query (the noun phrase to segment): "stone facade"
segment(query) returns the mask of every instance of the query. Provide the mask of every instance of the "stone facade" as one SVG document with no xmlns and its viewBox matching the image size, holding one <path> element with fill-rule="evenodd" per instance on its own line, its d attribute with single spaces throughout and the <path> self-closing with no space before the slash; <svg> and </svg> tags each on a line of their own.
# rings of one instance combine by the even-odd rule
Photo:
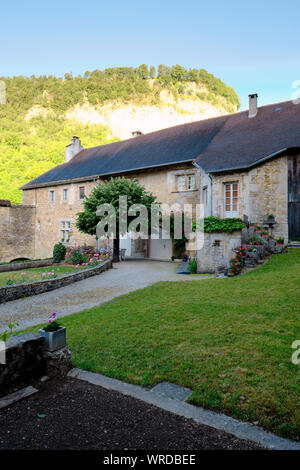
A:
<svg viewBox="0 0 300 470">
<path fill-rule="evenodd" d="M 288 238 L 288 167 L 287 156 L 271 159 L 249 170 L 208 175 L 195 168 L 191 163 L 187 163 L 113 175 L 136 179 L 157 197 L 158 202 L 171 206 L 188 204 L 192 205 L 194 218 L 196 205 L 200 203 L 204 204 L 204 216 L 214 215 L 222 218 L 226 217 L 224 188 L 226 183 L 238 183 L 239 191 L 236 216 L 242 218 L 245 213 L 251 222 L 261 225 L 266 215 L 274 214 L 277 223 L 274 228 L 273 234 L 275 238 L 283 237 L 287 242 Z M 88 197 L 97 181 L 74 181 L 32 189 L 23 190 L 23 206 L 0 206 L 0 226 L 1 230 L 0 249 L 0 262 L 21 258 L 51 258 L 54 244 L 66 237 L 66 229 L 68 234 L 67 244 L 72 246 L 77 245 L 106 246 L 107 241 L 96 241 L 95 237 L 80 233 L 76 227 L 76 214 L 83 210 L 82 190 Z M 131 256 L 151 256 L 151 241 L 131 240 Z M 195 175 L 195 189 L 178 190 L 178 177 L 182 176 L 186 178 L 190 175 Z M 172 248 L 168 246 L 168 259 Z M 188 245 L 189 254 L 194 255 Z"/>
<path fill-rule="evenodd" d="M 13 260 L 22 258 L 29 259 L 35 258 L 35 219 L 36 209 L 35 205 L 26 204 L 22 206 L 18 205 L 12 205 L 7 201 L 0 201 L 0 262 L 9 262 Z"/>
<path fill-rule="evenodd" d="M 95 237 L 90 236 L 79 232 L 76 227 L 76 214 L 84 209 L 80 197 L 80 188 L 85 188 L 85 195 L 89 195 L 97 181 L 87 181 L 85 182 L 76 182 L 63 185 L 49 186 L 23 191 L 23 204 L 34 206 L 36 210 L 35 221 L 35 240 L 34 257 L 39 258 L 44 258 L 52 256 L 53 245 L 62 239 L 62 223 L 71 223 L 71 231 L 69 244 L 73 246 L 86 244 L 95 247 L 97 243 Z M 157 197 L 158 202 L 170 205 L 178 205 L 191 204 L 195 207 L 199 200 L 200 173 L 190 164 L 182 164 L 166 168 L 156 168 L 143 171 L 129 173 L 123 176 L 136 179 Z M 186 176 L 191 174 L 195 175 L 196 183 L 195 189 L 178 191 L 177 186 L 177 177 L 182 175 Z M 131 255 L 140 256 L 149 254 L 149 242 L 135 240 Z M 64 200 L 64 189 L 68 189 L 68 201 Z"/>
<path fill-rule="evenodd" d="M 288 173 L 287 156 L 273 159 L 267 161 L 263 164 L 244 172 L 234 172 L 218 175 L 212 173 L 212 202 L 210 215 L 217 216 L 221 218 L 226 217 L 225 209 L 224 184 L 232 182 L 238 182 L 239 186 L 239 193 L 237 217 L 243 218 L 244 213 L 250 219 L 248 220 L 261 226 L 266 215 L 273 214 L 277 223 L 274 228 L 274 238 L 283 237 L 287 242 L 288 238 Z"/>
</svg>

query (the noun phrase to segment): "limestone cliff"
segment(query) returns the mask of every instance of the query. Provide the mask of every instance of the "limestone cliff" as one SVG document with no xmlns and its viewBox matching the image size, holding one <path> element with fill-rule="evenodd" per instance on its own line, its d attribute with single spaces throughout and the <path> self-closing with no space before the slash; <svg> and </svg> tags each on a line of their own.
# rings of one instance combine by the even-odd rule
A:
<svg viewBox="0 0 300 470">
<path fill-rule="evenodd" d="M 149 99 L 139 102 L 133 99 L 125 103 L 120 100 L 112 100 L 103 104 L 93 105 L 85 98 L 82 103 L 78 103 L 74 106 L 68 109 L 64 114 L 59 117 L 85 125 L 101 125 L 107 127 L 112 135 L 107 138 L 114 136 L 123 140 L 131 137 L 131 133 L 135 131 L 139 131 L 143 133 L 147 133 L 172 126 L 228 114 L 228 105 L 222 97 L 218 97 L 215 104 L 210 103 L 205 99 L 205 90 L 201 87 L 201 93 L 204 98 L 199 97 L 200 93 L 197 87 L 192 82 L 187 90 L 188 94 L 175 95 L 169 90 L 162 90 L 156 98 L 154 102 Z M 27 113 L 25 117 L 27 121 L 39 115 L 44 116 L 49 115 L 53 116 L 53 110 L 50 111 L 40 106 L 33 106 Z M 235 111 L 238 109 L 233 107 L 230 111 Z"/>
</svg>

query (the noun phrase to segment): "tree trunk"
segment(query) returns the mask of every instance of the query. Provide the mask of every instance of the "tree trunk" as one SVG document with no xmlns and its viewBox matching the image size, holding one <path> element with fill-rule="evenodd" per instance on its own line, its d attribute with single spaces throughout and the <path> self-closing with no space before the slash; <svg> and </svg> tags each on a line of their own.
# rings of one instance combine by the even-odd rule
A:
<svg viewBox="0 0 300 470">
<path fill-rule="evenodd" d="M 114 239 L 113 244 L 113 261 L 114 263 L 119 262 L 119 238 L 117 234 L 117 238 Z"/>
</svg>

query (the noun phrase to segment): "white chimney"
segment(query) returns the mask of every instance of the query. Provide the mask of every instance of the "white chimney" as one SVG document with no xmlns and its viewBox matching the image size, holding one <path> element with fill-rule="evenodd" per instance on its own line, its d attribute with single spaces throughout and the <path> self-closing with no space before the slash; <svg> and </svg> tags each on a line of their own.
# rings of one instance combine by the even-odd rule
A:
<svg viewBox="0 0 300 470">
<path fill-rule="evenodd" d="M 249 118 L 253 118 L 256 117 L 257 113 L 257 104 L 258 94 L 250 94 L 249 97 L 249 112 L 248 116 Z"/>
<path fill-rule="evenodd" d="M 74 135 L 72 139 L 70 145 L 66 146 L 65 159 L 66 162 L 68 162 L 83 149 L 81 142 L 79 138 L 75 136 Z"/>
</svg>

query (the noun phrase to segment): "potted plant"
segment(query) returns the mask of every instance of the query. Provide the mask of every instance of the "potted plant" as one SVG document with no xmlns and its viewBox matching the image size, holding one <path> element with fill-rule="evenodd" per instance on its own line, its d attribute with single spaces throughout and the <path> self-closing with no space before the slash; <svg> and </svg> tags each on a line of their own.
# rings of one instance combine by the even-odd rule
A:
<svg viewBox="0 0 300 470">
<path fill-rule="evenodd" d="M 260 226 L 256 226 L 255 232 L 258 234 L 261 234 L 261 227 Z"/>
<path fill-rule="evenodd" d="M 47 325 L 38 331 L 45 337 L 45 350 L 52 352 L 65 347 L 66 345 L 66 328 L 59 323 L 56 318 L 57 315 L 54 311 L 48 320 Z"/>
<path fill-rule="evenodd" d="M 279 238 L 277 241 L 277 242 L 279 245 L 283 245 L 284 243 L 284 238 Z"/>
<path fill-rule="evenodd" d="M 255 224 L 251 222 L 249 224 L 249 228 L 255 228 Z"/>
</svg>

